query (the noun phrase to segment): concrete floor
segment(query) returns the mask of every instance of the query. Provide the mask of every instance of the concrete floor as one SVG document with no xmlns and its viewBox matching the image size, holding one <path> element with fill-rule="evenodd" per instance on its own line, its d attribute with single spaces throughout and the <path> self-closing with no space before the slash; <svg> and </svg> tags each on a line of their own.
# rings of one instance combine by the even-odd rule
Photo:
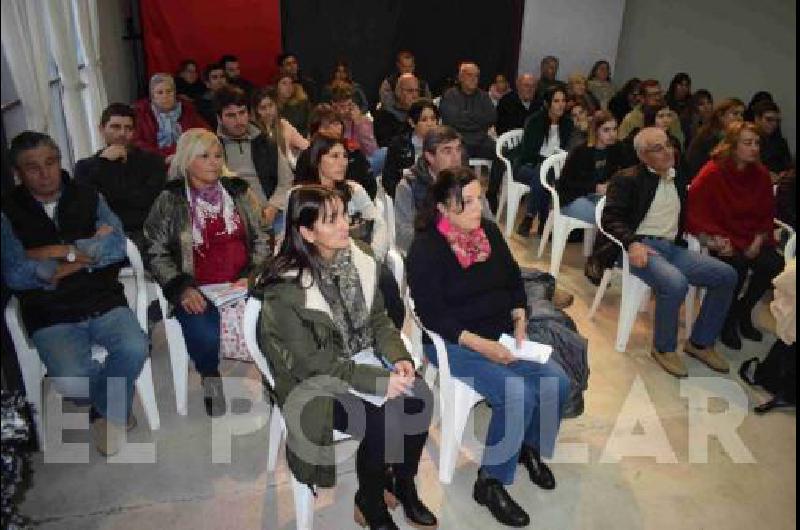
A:
<svg viewBox="0 0 800 530">
<path fill-rule="evenodd" d="M 560 284 L 575 295 L 575 303 L 568 311 L 590 343 L 591 374 L 584 415 L 564 422 L 559 440 L 562 450 L 569 444 L 584 444 L 587 463 L 572 463 L 563 455 L 552 466 L 558 482 L 557 490 L 545 492 L 532 485 L 522 469 L 510 491 L 532 516 L 532 529 L 794 529 L 796 525 L 796 412 L 774 412 L 761 418 L 716 398 L 709 400 L 711 411 L 747 414 L 736 431 L 745 449 L 726 438 L 724 444 L 712 437 L 708 443 L 707 463 L 690 463 L 690 446 L 706 439 L 690 417 L 698 410 L 682 397 L 680 383 L 657 367 L 649 356 L 651 313 L 641 313 L 625 354 L 613 350 L 620 288 L 610 289 L 594 321 L 585 318 L 595 289 L 583 276 L 580 244 L 569 244 L 561 271 Z M 267 428 L 232 438 L 230 464 L 212 463 L 212 427 L 203 410 L 197 373 L 190 373 L 189 415 L 176 416 L 170 366 L 160 324 L 154 336 L 153 367 L 162 428 L 150 433 L 137 400 L 135 409 L 140 425 L 128 436 L 131 442 L 151 442 L 156 446 L 154 464 L 111 464 L 92 450 L 88 464 L 47 464 L 40 453 L 35 456 L 34 484 L 21 508 L 43 529 L 130 529 L 153 528 L 208 529 L 294 529 L 294 514 L 288 470 L 281 452 L 276 474 L 266 472 Z M 467 446 L 460 459 L 452 485 L 442 487 L 437 477 L 439 426 L 433 426 L 418 478 L 422 497 L 439 518 L 441 529 L 483 529 L 499 527 L 489 513 L 471 499 L 471 490 L 477 468 L 474 447 Z M 356 488 L 353 460 L 354 441 L 338 445 L 342 460 L 337 488 L 321 491 L 316 503 L 315 528 L 328 529 L 357 528 L 352 518 L 352 498 Z M 626 456 L 619 463 L 605 463 L 620 437 L 611 437 L 616 425 L 623 435 L 664 434 L 668 443 L 659 460 L 646 456 Z M 720 379 L 699 363 L 688 359 L 689 375 L 712 379 L 688 379 L 683 389 L 700 391 L 718 381 L 739 381 L 735 374 Z M 257 399 L 261 395 L 260 378 L 252 365 L 227 361 L 222 368 L 227 375 L 247 377 L 248 394 Z M 547 263 L 534 259 L 533 244 L 539 240 L 512 237 L 511 246 L 521 264 L 547 268 Z M 769 333 L 761 344 L 747 343 L 743 352 L 725 352 L 735 369 L 747 357 L 765 354 L 775 337 Z M 479 405 L 473 415 L 478 440 L 482 438 L 489 410 Z M 759 306 L 757 322 L 763 330 L 774 327 L 765 306 Z M 88 441 L 87 431 L 65 433 L 66 441 Z M 632 441 L 622 451 L 630 455 L 650 445 Z M 765 395 L 745 389 L 740 394 L 758 403 Z M 401 528 L 410 528 L 397 510 L 396 519 Z M 751 453 L 754 463 L 735 463 Z M 638 426 L 623 419 L 633 417 L 643 419 Z M 647 415 L 650 404 L 658 414 Z"/>
</svg>

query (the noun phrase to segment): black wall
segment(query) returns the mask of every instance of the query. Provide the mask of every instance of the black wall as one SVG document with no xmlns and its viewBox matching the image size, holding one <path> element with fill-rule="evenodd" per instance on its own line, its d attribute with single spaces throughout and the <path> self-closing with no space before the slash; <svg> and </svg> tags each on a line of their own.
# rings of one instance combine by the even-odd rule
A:
<svg viewBox="0 0 800 530">
<path fill-rule="evenodd" d="M 342 0 L 336 1 L 314 0 L 283 0 L 282 5 L 282 29 L 284 49 L 297 54 L 302 69 L 321 85 L 327 82 L 335 60 L 341 56 L 349 60 L 355 81 L 362 85 L 374 104 L 379 83 L 393 69 L 397 50 L 408 49 L 416 55 L 417 75 L 428 81 L 435 93 L 448 77 L 454 78 L 457 61 L 465 59 L 475 60 L 481 68 L 481 81 L 484 88 L 496 73 L 504 73 L 511 78 L 515 77 L 520 39 L 524 0 Z"/>
</svg>

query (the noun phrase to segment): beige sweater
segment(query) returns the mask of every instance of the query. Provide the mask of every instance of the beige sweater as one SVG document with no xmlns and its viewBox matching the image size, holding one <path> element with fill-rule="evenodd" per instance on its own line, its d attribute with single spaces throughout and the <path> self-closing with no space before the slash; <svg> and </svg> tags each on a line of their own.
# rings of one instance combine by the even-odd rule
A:
<svg viewBox="0 0 800 530">
<path fill-rule="evenodd" d="M 796 340 L 796 260 L 792 259 L 786 266 L 783 272 L 774 279 L 773 283 L 775 287 L 774 295 L 774 299 L 770 306 L 772 312 L 776 319 L 776 332 L 779 338 L 785 343 L 789 345 L 793 344 Z"/>
</svg>

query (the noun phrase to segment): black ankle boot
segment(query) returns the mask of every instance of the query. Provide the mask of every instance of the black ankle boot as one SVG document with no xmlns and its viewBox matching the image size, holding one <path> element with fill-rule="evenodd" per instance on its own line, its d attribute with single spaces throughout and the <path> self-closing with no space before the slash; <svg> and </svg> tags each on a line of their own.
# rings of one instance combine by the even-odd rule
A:
<svg viewBox="0 0 800 530">
<path fill-rule="evenodd" d="M 530 517 L 514 500 L 508 493 L 502 483 L 495 479 L 491 478 L 481 469 L 478 473 L 478 477 L 475 483 L 473 491 L 473 498 L 479 504 L 487 507 L 498 522 L 505 525 L 513 527 L 523 527 L 530 524 Z"/>
<path fill-rule="evenodd" d="M 523 445 L 519 457 L 519 462 L 523 464 L 529 473 L 530 480 L 541 488 L 547 490 L 551 490 L 555 488 L 556 484 L 555 479 L 551 470 L 542 460 L 537 450 L 529 446 Z"/>
<path fill-rule="evenodd" d="M 384 501 L 382 491 L 377 491 L 374 487 L 370 490 L 366 490 L 360 487 L 355 496 L 354 517 L 355 522 L 363 528 L 367 527 L 371 530 L 399 530 L 393 521 Z"/>
<path fill-rule="evenodd" d="M 752 324 L 752 320 L 749 318 L 742 318 L 739 323 L 739 329 L 741 336 L 747 339 L 752 341 L 759 342 L 763 339 L 763 334 Z"/>
<path fill-rule="evenodd" d="M 207 414 L 212 417 L 218 417 L 226 414 L 226 404 L 221 376 L 218 371 L 213 373 L 208 374 L 201 376 L 201 383 L 204 393 L 204 403 Z"/>
<path fill-rule="evenodd" d="M 534 218 L 533 216 L 526 215 L 521 222 L 517 228 L 516 233 L 523 237 L 528 237 L 531 229 Z"/>
<path fill-rule="evenodd" d="M 739 334 L 737 322 L 726 321 L 720 336 L 720 341 L 727 347 L 734 350 L 740 350 L 742 347 L 742 342 Z"/>
<path fill-rule="evenodd" d="M 438 528 L 438 521 L 434 515 L 422 502 L 419 498 L 413 477 L 406 478 L 393 476 L 393 482 L 392 491 L 399 502 L 403 507 L 404 513 L 407 520 L 412 526 L 419 528 Z"/>
</svg>

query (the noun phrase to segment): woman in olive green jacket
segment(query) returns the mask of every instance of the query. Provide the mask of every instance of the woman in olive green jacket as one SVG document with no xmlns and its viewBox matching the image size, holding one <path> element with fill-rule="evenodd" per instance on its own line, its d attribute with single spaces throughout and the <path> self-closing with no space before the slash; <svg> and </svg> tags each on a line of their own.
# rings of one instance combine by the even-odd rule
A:
<svg viewBox="0 0 800 530">
<path fill-rule="evenodd" d="M 342 430 L 361 440 L 355 461 L 359 486 L 355 499 L 356 521 L 371 528 L 395 528 L 383 497 L 385 487 L 400 501 L 410 522 L 421 527 L 436 527 L 436 518 L 418 498 L 414 481 L 432 413 L 433 397 L 423 380 L 416 375 L 413 363 L 398 332 L 387 315 L 377 286 L 378 266 L 369 249 L 350 239 L 346 208 L 339 192 L 316 185 L 294 187 L 288 201 L 285 239 L 277 256 L 268 264 L 257 285 L 264 290 L 259 339 L 275 376 L 274 394 L 287 424 L 287 460 L 294 477 L 311 487 L 335 485 L 333 429 Z"/>
</svg>

